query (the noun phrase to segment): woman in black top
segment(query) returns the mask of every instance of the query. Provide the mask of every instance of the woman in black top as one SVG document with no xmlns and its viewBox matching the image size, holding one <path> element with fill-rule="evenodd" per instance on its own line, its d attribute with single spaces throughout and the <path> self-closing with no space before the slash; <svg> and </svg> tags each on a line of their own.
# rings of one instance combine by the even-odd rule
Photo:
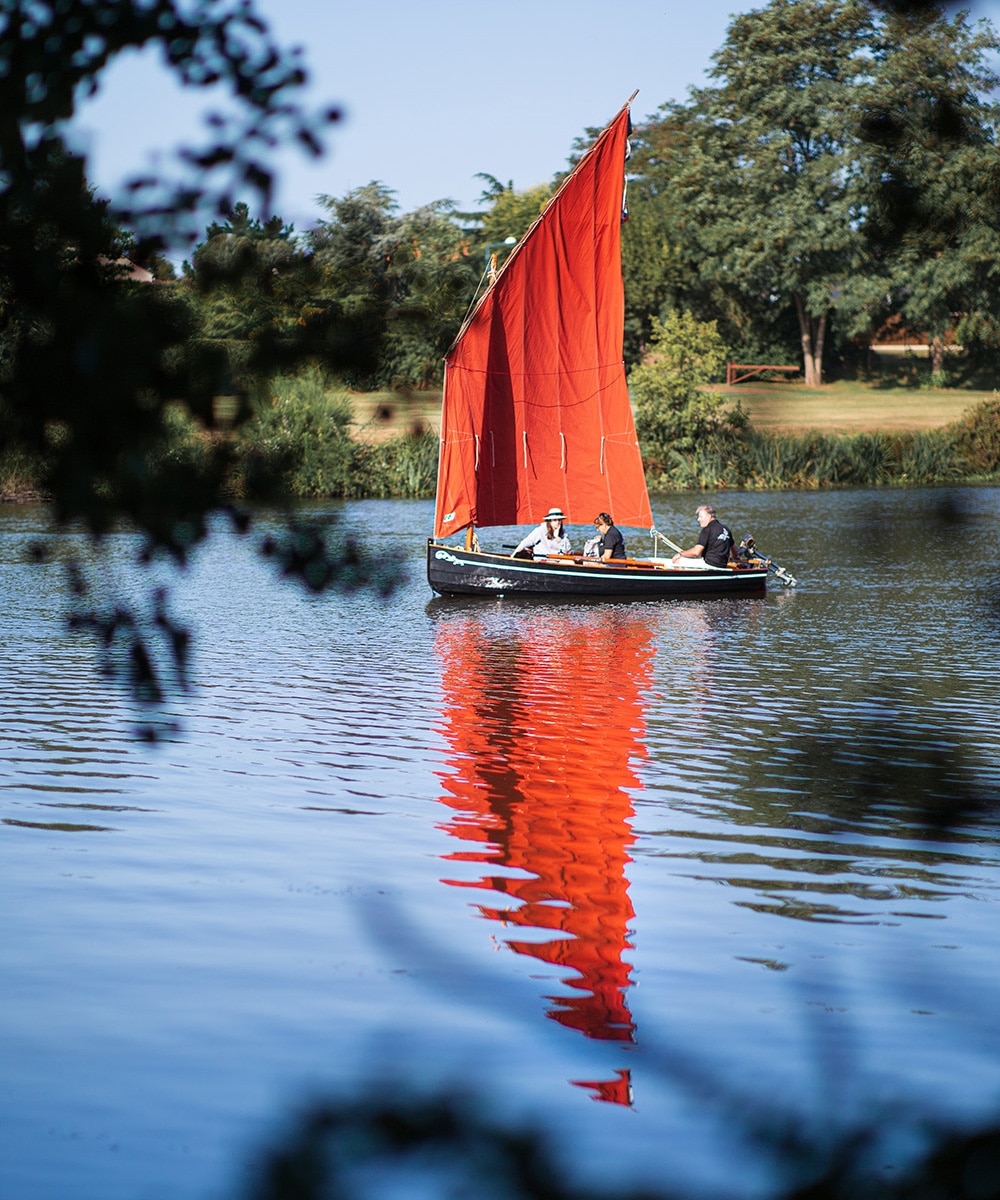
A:
<svg viewBox="0 0 1000 1200">
<path fill-rule="evenodd" d="M 600 513 L 594 522 L 600 536 L 598 547 L 598 557 L 605 561 L 612 559 L 624 559 L 626 555 L 624 540 L 622 534 L 614 525 L 609 513 Z"/>
</svg>

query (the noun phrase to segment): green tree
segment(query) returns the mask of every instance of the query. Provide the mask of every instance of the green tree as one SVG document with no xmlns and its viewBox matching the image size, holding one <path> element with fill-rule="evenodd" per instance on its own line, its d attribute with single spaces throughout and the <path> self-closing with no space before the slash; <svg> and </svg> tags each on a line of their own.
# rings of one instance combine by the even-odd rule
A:
<svg viewBox="0 0 1000 1200">
<path fill-rule="evenodd" d="M 516 190 L 510 180 L 505 186 L 492 175 L 480 173 L 477 177 L 486 183 L 479 202 L 487 207 L 471 216 L 479 223 L 478 237 L 482 245 L 502 242 L 511 237 L 519 241 L 538 217 L 553 194 L 554 188 L 553 184 L 539 184 L 524 190 Z"/>
<path fill-rule="evenodd" d="M 871 9 L 857 0 L 773 0 L 763 9 L 735 17 L 709 74 L 713 85 L 693 92 L 686 116 L 689 143 L 678 171 L 677 186 L 691 219 L 689 254 L 718 287 L 740 292 L 746 304 L 793 306 L 798 321 L 806 384 L 820 385 L 828 322 L 836 292 L 861 263 L 862 242 L 859 227 L 865 200 L 855 164 L 857 142 L 854 117 L 858 85 L 870 69 L 873 32 Z"/>
<path fill-rule="evenodd" d="M 641 361 L 653 335 L 653 323 L 657 316 L 680 304 L 697 304 L 682 255 L 678 251 L 678 232 L 669 194 L 657 189 L 648 175 L 629 186 L 629 218 L 622 232 L 622 262 L 626 304 L 624 338 L 625 361 L 630 366 Z"/>
<path fill-rule="evenodd" d="M 345 380 L 349 385 L 369 389 L 379 387 L 378 357 L 385 340 L 393 304 L 393 290 L 390 276 L 394 242 L 393 227 L 397 206 L 392 190 L 374 181 L 339 198 L 323 195 L 318 198 L 325 215 L 308 235 L 309 243 L 322 277 L 321 287 L 324 295 L 334 300 L 345 314 L 358 322 L 369 353 L 366 366 L 346 373 Z"/>
<path fill-rule="evenodd" d="M 652 318 L 682 308 L 705 322 L 713 319 L 735 358 L 745 362 L 779 362 L 798 351 L 797 321 L 786 305 L 763 300 L 751 290 L 736 288 L 724 274 L 715 272 L 712 260 L 701 249 L 702 213 L 690 203 L 688 188 L 692 186 L 699 122 L 690 110 L 675 105 L 672 110 L 638 125 L 631 138 L 632 154 L 629 164 L 629 220 L 623 231 L 623 264 L 626 302 L 625 355 L 627 363 L 640 362 L 652 337 Z"/>
<path fill-rule="evenodd" d="M 250 216 L 248 205 L 239 203 L 223 222 L 213 222 L 185 268 L 185 280 L 196 305 L 202 338 L 224 350 L 232 381 L 229 391 L 247 396 L 257 392 L 268 394 L 267 381 L 276 370 L 293 370 L 297 362 L 309 360 L 335 371 L 371 369 L 378 348 L 366 335 L 374 301 L 345 305 L 324 292 L 322 274 L 310 252 L 278 215 L 263 221 Z"/>
<path fill-rule="evenodd" d="M 239 203 L 224 222 L 210 224 L 204 240 L 195 250 L 190 263 L 185 263 L 185 277 L 197 297 L 202 336 L 224 347 L 234 382 L 228 390 L 246 390 L 258 373 L 269 374 L 275 353 L 280 351 L 291 335 L 295 342 L 303 295 L 303 256 L 295 245 L 292 228 L 285 225 L 279 216 L 263 221 L 251 217 L 247 204 Z"/>
<path fill-rule="evenodd" d="M 992 347 L 998 336 L 996 273 L 998 192 L 996 114 L 991 95 L 997 81 L 989 62 L 997 40 L 988 22 L 971 25 L 962 13 L 948 21 L 934 5 L 873 7 L 862 0 L 773 0 L 765 8 L 735 17 L 714 60 L 710 86 L 693 91 L 687 105 L 670 104 L 640 130 L 635 210 L 647 198 L 655 208 L 657 232 L 674 284 L 642 267 L 657 280 L 652 296 L 718 319 L 728 339 L 769 354 L 784 344 L 789 316 L 797 327 L 807 385 L 820 385 L 831 336 L 860 338 L 894 314 L 930 338 L 939 375 L 946 335 L 958 325 L 964 342 Z"/>
<path fill-rule="evenodd" d="M 838 308 L 856 333 L 865 333 L 893 314 L 930 342 L 934 382 L 944 382 L 945 346 L 951 333 L 961 343 L 994 349 L 1000 342 L 1000 150 L 997 145 L 998 109 L 992 98 L 1000 81 L 989 62 L 1000 48 L 995 31 L 984 20 L 972 25 L 963 12 L 948 20 L 935 5 L 924 9 L 889 11 L 881 22 L 873 46 L 872 77 L 864 92 L 860 132 L 873 193 L 865 219 L 865 270 L 848 282 Z"/>
<path fill-rule="evenodd" d="M 440 382 L 443 357 L 474 294 L 477 272 L 469 235 L 457 222 L 450 202 L 436 202 L 399 217 L 392 192 L 376 181 L 341 198 L 326 196 L 319 198 L 327 214 L 310 233 L 309 242 L 322 277 L 321 291 L 345 317 L 358 321 L 372 348 L 369 365 L 348 375 L 349 382 L 363 388 L 427 386 Z"/>
<path fill-rule="evenodd" d="M 468 235 L 455 221 L 453 206 L 447 201 L 421 207 L 395 221 L 390 277 L 394 305 L 382 357 L 382 379 L 394 387 L 402 383 L 420 388 L 441 384 L 443 359 L 474 296 L 479 275 L 479 261 Z"/>
</svg>

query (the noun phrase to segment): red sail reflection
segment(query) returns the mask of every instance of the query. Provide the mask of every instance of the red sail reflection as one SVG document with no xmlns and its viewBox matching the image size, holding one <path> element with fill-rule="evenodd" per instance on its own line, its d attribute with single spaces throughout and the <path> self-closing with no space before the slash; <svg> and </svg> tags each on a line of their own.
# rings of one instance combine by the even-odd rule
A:
<svg viewBox="0 0 1000 1200">
<path fill-rule="evenodd" d="M 633 916 L 626 876 L 633 810 L 626 789 L 641 786 L 629 760 L 644 753 L 641 693 L 651 677 L 652 633 L 635 611 L 611 610 L 628 619 L 611 620 L 607 609 L 567 614 L 548 608 L 536 611 L 442 620 L 437 636 L 445 701 L 445 731 L 454 751 L 452 773 L 444 777 L 444 800 L 456 813 L 442 828 L 468 845 L 447 860 L 484 863 L 527 874 L 489 873 L 474 883 L 449 879 L 442 882 L 507 895 L 510 905 L 477 904 L 481 915 L 509 927 L 553 932 L 553 938 L 503 938 L 511 949 L 555 966 L 572 995 L 547 996 L 551 1018 L 594 1039 L 634 1041 L 634 1024 L 624 996 L 630 984 L 628 925 Z M 629 1072 L 620 1070 L 611 1081 L 580 1081 L 598 1100 L 630 1103 Z"/>
</svg>

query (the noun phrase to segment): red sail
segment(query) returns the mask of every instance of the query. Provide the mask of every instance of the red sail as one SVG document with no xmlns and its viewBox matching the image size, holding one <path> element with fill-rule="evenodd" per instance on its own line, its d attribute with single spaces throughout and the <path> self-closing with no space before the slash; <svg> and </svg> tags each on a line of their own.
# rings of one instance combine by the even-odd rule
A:
<svg viewBox="0 0 1000 1200">
<path fill-rule="evenodd" d="M 561 186 L 471 314 L 446 358 L 435 537 L 446 537 L 466 527 L 535 523 L 555 504 L 574 522 L 589 523 L 599 511 L 609 511 L 618 525 L 651 527 L 652 517 L 626 384 L 623 356 L 624 293 L 622 280 L 620 235 L 629 116 L 627 105 L 604 131 Z"/>
</svg>

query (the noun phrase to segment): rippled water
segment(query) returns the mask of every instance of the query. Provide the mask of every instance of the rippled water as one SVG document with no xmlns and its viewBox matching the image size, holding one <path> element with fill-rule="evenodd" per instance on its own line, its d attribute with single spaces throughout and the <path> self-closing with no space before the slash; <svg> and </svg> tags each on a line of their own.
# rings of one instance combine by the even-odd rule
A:
<svg viewBox="0 0 1000 1200">
<path fill-rule="evenodd" d="M 191 1198 L 233 1194 L 253 1153 L 307 1098 L 417 1080 L 465 1083 L 498 1111 L 532 1120 L 585 1172 L 751 1194 L 764 1177 L 745 1156 L 733 1182 L 744 1114 L 796 1112 L 832 1129 L 879 1105 L 970 1117 L 997 1100 L 998 899 L 995 574 L 998 490 L 967 491 L 727 497 L 723 516 L 799 576 L 800 588 L 759 599 L 599 604 L 432 598 L 421 573 L 430 504 L 370 502 L 333 507 L 346 526 L 401 550 L 412 576 L 394 599 L 307 599 L 273 580 L 244 543 L 219 535 L 174 591 L 173 606 L 196 629 L 195 688 L 161 713 L 182 729 L 154 747 L 133 738 L 135 713 L 98 676 L 93 646 L 65 633 L 61 567 L 24 561 L 46 515 L 36 508 L 0 509 L 0 677 L 4 683 L 0 732 L 0 1041 L 0 1197 Z M 654 505 L 661 529 L 694 540 L 693 499 L 671 498 Z M 128 589 L 131 542 L 110 543 L 108 575 Z"/>
</svg>

